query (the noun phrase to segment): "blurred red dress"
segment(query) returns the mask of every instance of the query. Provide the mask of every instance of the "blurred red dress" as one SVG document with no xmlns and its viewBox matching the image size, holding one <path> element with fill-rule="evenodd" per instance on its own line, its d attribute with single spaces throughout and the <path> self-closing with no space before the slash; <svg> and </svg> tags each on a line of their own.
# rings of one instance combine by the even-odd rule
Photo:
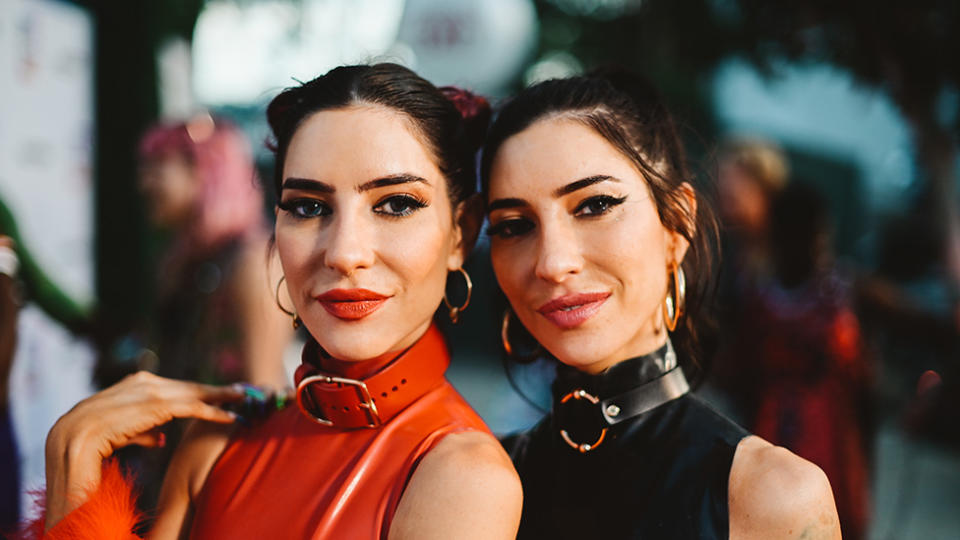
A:
<svg viewBox="0 0 960 540">
<path fill-rule="evenodd" d="M 771 284 L 752 297 L 746 310 L 749 319 L 744 326 L 754 332 L 752 361 L 743 367 L 744 382 L 752 396 L 754 416 L 750 431 L 774 444 L 785 447 L 823 468 L 832 486 L 845 539 L 865 537 L 869 507 L 868 468 L 861 411 L 870 373 L 865 357 L 859 323 L 850 306 L 846 287 L 833 276 L 827 276 L 797 289 L 787 290 Z"/>
</svg>

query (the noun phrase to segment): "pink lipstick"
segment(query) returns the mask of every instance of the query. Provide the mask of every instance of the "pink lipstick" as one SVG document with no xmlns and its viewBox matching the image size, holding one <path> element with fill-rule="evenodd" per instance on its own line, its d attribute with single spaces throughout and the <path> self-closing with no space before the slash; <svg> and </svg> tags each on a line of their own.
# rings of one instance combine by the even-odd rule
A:
<svg viewBox="0 0 960 540">
<path fill-rule="evenodd" d="M 352 321 L 361 319 L 371 314 L 381 307 L 390 297 L 365 289 L 333 289 L 315 297 L 330 314 L 340 319 Z"/>
<path fill-rule="evenodd" d="M 606 292 L 596 293 L 578 293 L 565 295 L 554 299 L 544 304 L 537 309 L 540 314 L 562 329 L 572 329 L 582 324 L 593 316 L 612 293 Z"/>
</svg>

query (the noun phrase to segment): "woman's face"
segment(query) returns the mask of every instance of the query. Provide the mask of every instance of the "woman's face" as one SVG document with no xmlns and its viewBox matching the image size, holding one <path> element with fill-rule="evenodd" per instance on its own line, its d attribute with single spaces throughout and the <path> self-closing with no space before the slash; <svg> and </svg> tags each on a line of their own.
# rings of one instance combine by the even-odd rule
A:
<svg viewBox="0 0 960 540">
<path fill-rule="evenodd" d="M 156 225 L 162 227 L 176 227 L 189 221 L 195 207 L 199 194 L 199 180 L 194 166 L 179 154 L 171 153 L 165 156 L 150 160 L 142 166 L 140 174 L 140 186 L 150 210 L 151 221 Z"/>
<path fill-rule="evenodd" d="M 276 224 L 276 244 L 293 304 L 306 327 L 328 353 L 341 360 L 356 361 L 370 359 L 409 347 L 425 332 L 443 295 L 447 272 L 460 267 L 463 257 L 460 229 L 453 220 L 445 178 L 413 130 L 410 120 L 400 112 L 381 106 L 361 105 L 315 113 L 304 120 L 291 140 L 283 167 L 283 183 Z"/>
<path fill-rule="evenodd" d="M 563 117 L 543 119 L 510 138 L 500 147 L 491 169 L 489 195 L 491 254 L 495 274 L 515 313 L 534 337 L 561 362 L 593 374 L 623 360 L 653 351 L 666 340 L 660 307 L 667 292 L 668 265 L 681 262 L 687 246 L 685 239 L 663 226 L 645 180 L 633 163 L 593 129 L 577 121 Z"/>
</svg>

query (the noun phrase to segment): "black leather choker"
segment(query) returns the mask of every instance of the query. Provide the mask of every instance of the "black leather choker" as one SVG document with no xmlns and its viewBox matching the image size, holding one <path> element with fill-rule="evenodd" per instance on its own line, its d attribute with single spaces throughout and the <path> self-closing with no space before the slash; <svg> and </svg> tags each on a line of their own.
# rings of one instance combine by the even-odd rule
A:
<svg viewBox="0 0 960 540">
<path fill-rule="evenodd" d="M 582 453 L 589 452 L 603 443 L 609 428 L 619 423 L 654 409 L 687 393 L 690 387 L 678 363 L 670 340 L 665 345 L 653 353 L 621 362 L 597 375 L 588 375 L 567 366 L 560 366 L 554 388 L 554 417 L 562 439 L 572 448 Z"/>
</svg>

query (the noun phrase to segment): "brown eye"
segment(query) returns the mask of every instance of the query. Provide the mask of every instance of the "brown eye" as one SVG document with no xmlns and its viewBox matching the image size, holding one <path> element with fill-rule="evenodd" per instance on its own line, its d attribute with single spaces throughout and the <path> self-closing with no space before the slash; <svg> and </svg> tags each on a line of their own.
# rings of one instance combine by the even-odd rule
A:
<svg viewBox="0 0 960 540">
<path fill-rule="evenodd" d="M 533 229 L 534 225 L 529 219 L 511 218 L 513 219 L 506 219 L 488 228 L 486 234 L 492 237 L 497 237 L 503 239 L 515 237 L 523 235 L 527 233 Z"/>
</svg>

